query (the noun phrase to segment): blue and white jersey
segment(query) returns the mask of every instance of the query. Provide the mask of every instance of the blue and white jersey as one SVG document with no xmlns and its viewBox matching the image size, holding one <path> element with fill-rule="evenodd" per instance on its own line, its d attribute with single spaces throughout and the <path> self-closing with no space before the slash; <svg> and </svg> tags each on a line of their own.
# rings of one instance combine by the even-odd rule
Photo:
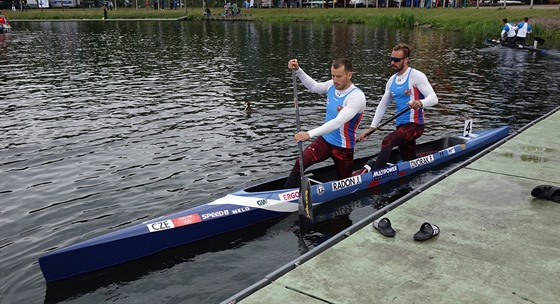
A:
<svg viewBox="0 0 560 304">
<path fill-rule="evenodd" d="M 323 135 L 323 138 L 332 145 L 345 148 L 353 148 L 355 143 L 356 135 L 356 131 L 363 116 L 363 112 L 361 112 L 345 123 L 339 128 L 329 133 Z M 336 118 L 341 110 L 346 106 L 345 99 L 349 95 L 355 90 L 361 90 L 356 87 L 352 88 L 348 93 L 341 96 L 337 96 L 335 87 L 333 84 L 329 89 L 327 93 L 327 109 L 325 119 L 325 123 L 326 123 Z"/>
<path fill-rule="evenodd" d="M 530 24 L 529 23 L 521 22 L 517 24 L 518 31 L 517 32 L 517 36 L 520 37 L 524 38 L 529 34 L 532 32 L 532 28 Z"/>
<path fill-rule="evenodd" d="M 410 80 L 410 75 L 415 70 L 409 67 L 406 79 L 403 83 L 397 83 L 397 76 L 393 77 L 393 81 L 390 86 L 391 96 L 396 104 L 396 113 L 400 112 L 409 107 L 409 103 L 414 100 L 423 100 L 424 96 L 418 89 L 417 87 L 413 86 Z M 424 108 L 419 108 L 418 110 L 410 109 L 409 115 L 402 115 L 397 118 L 396 122 L 396 126 L 398 126 L 411 122 L 421 125 L 425 125 L 424 118 Z"/>
<path fill-rule="evenodd" d="M 511 38 L 516 36 L 516 31 L 515 33 L 516 28 L 510 23 L 506 23 L 503 28 L 502 31 L 502 35 L 501 35 L 503 38 L 503 34 L 506 33 L 508 38 Z"/>
</svg>

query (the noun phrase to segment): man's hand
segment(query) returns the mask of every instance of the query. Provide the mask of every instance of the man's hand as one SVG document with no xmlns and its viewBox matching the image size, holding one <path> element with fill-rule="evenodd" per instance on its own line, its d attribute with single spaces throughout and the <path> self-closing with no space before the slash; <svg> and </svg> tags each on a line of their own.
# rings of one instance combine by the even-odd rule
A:
<svg viewBox="0 0 560 304">
<path fill-rule="evenodd" d="M 310 136 L 308 132 L 300 131 L 294 135 L 296 142 L 302 141 L 306 141 L 306 140 L 310 139 Z"/>
<path fill-rule="evenodd" d="M 417 110 L 423 106 L 422 102 L 419 100 L 414 100 L 410 102 L 409 103 L 409 107 L 415 110 Z"/>
<path fill-rule="evenodd" d="M 369 128 L 363 132 L 361 134 L 359 137 L 359 141 L 365 141 L 370 137 L 368 136 L 376 130 L 376 128 L 371 127 Z"/>
<path fill-rule="evenodd" d="M 290 61 L 289 59 L 288 65 L 288 69 L 290 70 L 294 70 L 294 71 L 299 69 L 299 64 L 297 59 L 291 59 Z"/>
</svg>

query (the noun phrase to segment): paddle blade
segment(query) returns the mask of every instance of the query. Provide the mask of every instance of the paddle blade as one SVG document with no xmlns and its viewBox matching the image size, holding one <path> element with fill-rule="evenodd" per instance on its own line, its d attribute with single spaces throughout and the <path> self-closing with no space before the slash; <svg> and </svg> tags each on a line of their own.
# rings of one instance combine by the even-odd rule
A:
<svg viewBox="0 0 560 304">
<path fill-rule="evenodd" d="M 311 186 L 309 181 L 307 177 L 305 175 L 301 179 L 300 194 L 298 204 L 298 208 L 300 224 L 300 231 L 305 232 L 309 226 L 313 225 L 314 222 L 313 217 L 313 209 L 311 191 Z"/>
</svg>

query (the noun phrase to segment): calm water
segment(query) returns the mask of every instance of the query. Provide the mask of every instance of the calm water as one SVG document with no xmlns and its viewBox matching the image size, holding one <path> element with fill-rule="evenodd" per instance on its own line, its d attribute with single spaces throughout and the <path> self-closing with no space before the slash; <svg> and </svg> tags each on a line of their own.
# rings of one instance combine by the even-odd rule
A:
<svg viewBox="0 0 560 304">
<path fill-rule="evenodd" d="M 142 22 L 14 22 L 16 30 L 10 35 L 0 35 L 0 257 L 0 297 L 2 303 L 161 303 L 216 303 L 231 296 L 301 254 L 294 230 L 297 215 L 191 246 L 185 246 L 109 271 L 95 273 L 76 282 L 46 285 L 36 259 L 45 252 L 159 216 L 213 200 L 246 185 L 286 173 L 291 167 L 298 151 L 290 138 L 295 129 L 291 75 L 285 68 L 288 58 L 297 57 L 306 71 L 317 79 L 328 79 L 331 59 L 340 56 L 351 57 L 355 66 L 354 82 L 366 92 L 369 108 L 364 122 L 368 126 L 390 72 L 388 59 L 392 45 L 403 41 L 415 46 L 412 65 L 427 74 L 440 98 L 440 105 L 428 111 L 425 140 L 462 129 L 464 118 L 473 118 L 477 128 L 490 128 L 508 124 L 515 130 L 559 105 L 560 62 L 552 58 L 509 49 L 483 48 L 483 37 L 469 37 L 456 33 L 418 29 L 410 31 L 350 25 L 146 21 Z M 364 217 L 399 194 L 404 186 L 392 186 L 379 193 L 362 193 L 328 205 L 316 212 L 320 219 L 315 236 L 306 240 L 311 247 Z M 324 97 L 303 92 L 300 97 L 304 130 L 316 126 L 324 114 Z M 383 131 L 376 138 L 356 148 L 357 156 L 373 153 L 379 143 Z M 248 116 L 243 110 L 244 102 L 249 100 L 258 111 Z M 414 178 L 409 185 L 413 187 L 430 179 L 430 174 Z"/>
</svg>

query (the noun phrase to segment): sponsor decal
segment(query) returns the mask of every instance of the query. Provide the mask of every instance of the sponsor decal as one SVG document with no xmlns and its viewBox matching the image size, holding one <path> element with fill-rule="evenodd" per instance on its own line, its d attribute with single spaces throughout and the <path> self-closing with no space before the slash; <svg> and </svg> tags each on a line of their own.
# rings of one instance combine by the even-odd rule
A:
<svg viewBox="0 0 560 304">
<path fill-rule="evenodd" d="M 324 186 L 321 184 L 322 185 L 318 185 L 317 189 L 317 193 L 320 197 L 325 191 Z"/>
<path fill-rule="evenodd" d="M 360 175 L 351 177 L 338 181 L 332 183 L 332 191 L 336 191 L 340 190 L 359 184 L 361 184 L 362 180 Z"/>
<path fill-rule="evenodd" d="M 404 93 L 406 96 L 411 96 L 412 94 L 412 90 L 408 89 L 406 89 L 405 88 Z"/>
<path fill-rule="evenodd" d="M 257 205 L 259 206 L 263 206 L 268 204 L 267 199 L 261 199 L 257 201 Z"/>
<path fill-rule="evenodd" d="M 451 147 L 446 149 L 448 153 L 448 155 L 451 155 L 455 153 L 455 151 L 454 147 Z"/>
<path fill-rule="evenodd" d="M 173 220 L 166 220 L 164 221 L 156 222 L 148 224 L 147 225 L 148 228 L 150 232 L 155 232 L 164 230 L 171 229 L 175 227 L 172 221 Z"/>
<path fill-rule="evenodd" d="M 247 207 L 243 207 L 235 209 L 232 210 L 232 214 L 239 214 L 250 210 L 252 208 L 245 206 Z"/>
<path fill-rule="evenodd" d="M 398 167 L 395 165 L 390 167 L 377 170 L 372 172 L 373 180 L 376 180 L 384 178 L 390 176 L 395 175 L 399 173 Z"/>
<path fill-rule="evenodd" d="M 466 144 L 461 144 L 460 146 L 462 150 L 465 150 L 466 148 Z"/>
<path fill-rule="evenodd" d="M 410 161 L 409 160 L 409 164 L 411 168 L 412 169 L 434 162 L 434 157 L 433 155 L 430 155 L 423 157 Z"/>
<path fill-rule="evenodd" d="M 229 210 L 221 210 L 219 211 L 202 214 L 202 220 L 207 220 L 215 218 L 217 218 L 229 215 Z"/>
<path fill-rule="evenodd" d="M 299 190 L 295 190 L 288 192 L 279 194 L 279 199 L 282 201 L 288 201 L 296 199 L 300 198 L 299 197 Z"/>
<path fill-rule="evenodd" d="M 197 213 L 189 215 L 188 215 L 173 219 L 172 220 L 173 223 L 175 227 L 178 227 L 192 224 L 197 223 L 202 221 L 200 215 Z"/>
</svg>

